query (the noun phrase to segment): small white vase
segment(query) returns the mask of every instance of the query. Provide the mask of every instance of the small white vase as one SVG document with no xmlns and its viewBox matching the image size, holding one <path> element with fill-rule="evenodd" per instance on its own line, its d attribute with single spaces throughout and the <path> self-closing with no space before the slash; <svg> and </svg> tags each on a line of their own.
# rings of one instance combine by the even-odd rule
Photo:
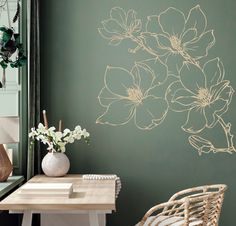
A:
<svg viewBox="0 0 236 226">
<path fill-rule="evenodd" d="M 51 177 L 58 177 L 66 175 L 69 170 L 70 166 L 70 162 L 68 158 L 64 153 L 58 152 L 48 152 L 43 159 L 41 164 L 44 174 Z"/>
</svg>

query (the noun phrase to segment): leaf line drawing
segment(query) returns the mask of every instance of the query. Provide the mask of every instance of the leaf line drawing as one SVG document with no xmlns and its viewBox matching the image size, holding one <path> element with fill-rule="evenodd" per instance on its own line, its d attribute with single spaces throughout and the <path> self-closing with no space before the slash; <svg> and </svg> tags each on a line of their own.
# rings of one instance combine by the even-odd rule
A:
<svg viewBox="0 0 236 226">
<path fill-rule="evenodd" d="M 98 98 L 100 105 L 104 107 L 105 111 L 97 118 L 96 122 L 102 124 L 106 124 L 114 126 L 125 125 L 133 119 L 135 125 L 138 129 L 147 130 L 153 129 L 164 122 L 169 110 L 175 112 L 187 112 L 186 122 L 182 125 L 181 129 L 190 135 L 188 139 L 190 145 L 196 149 L 200 155 L 203 153 L 217 153 L 221 152 L 230 153 L 236 152 L 233 141 L 233 135 L 231 132 L 231 124 L 224 121 L 223 116 L 228 110 L 234 91 L 229 80 L 225 80 L 225 71 L 224 66 L 219 57 L 209 60 L 204 60 L 208 53 L 215 43 L 214 30 L 207 30 L 207 18 L 204 12 L 201 10 L 200 5 L 197 5 L 190 9 L 187 16 L 180 10 L 173 7 L 169 7 L 158 15 L 147 16 L 146 24 L 137 18 L 137 13 L 132 9 L 126 11 L 119 7 L 115 7 L 110 10 L 110 15 L 109 19 L 102 21 L 102 27 L 98 29 L 99 34 L 105 39 L 109 41 L 109 45 L 117 46 L 121 44 L 123 40 L 128 39 L 138 45 L 133 49 L 127 49 L 130 53 L 134 54 L 138 51 L 143 51 L 149 54 L 150 57 L 138 62 L 134 62 L 134 66 L 130 69 L 126 69 L 122 67 L 117 67 L 107 66 L 104 77 L 104 86 L 99 93 Z M 201 136 L 201 132 L 207 129 L 213 130 L 218 123 L 224 131 L 227 147 L 215 147 L 212 142 Z"/>
</svg>

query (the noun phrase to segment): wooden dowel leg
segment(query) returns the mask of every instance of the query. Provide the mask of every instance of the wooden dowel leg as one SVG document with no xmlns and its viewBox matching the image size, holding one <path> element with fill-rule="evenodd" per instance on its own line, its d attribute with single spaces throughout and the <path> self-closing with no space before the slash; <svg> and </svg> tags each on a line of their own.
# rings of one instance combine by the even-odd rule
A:
<svg viewBox="0 0 236 226">
<path fill-rule="evenodd" d="M 97 211 L 90 211 L 89 214 L 89 220 L 90 226 L 99 226 L 98 215 L 96 212 Z"/>
<path fill-rule="evenodd" d="M 31 226 L 32 224 L 32 212 L 28 210 L 24 211 L 23 213 L 22 226 Z"/>
<path fill-rule="evenodd" d="M 99 226 L 106 226 L 106 214 L 99 214 L 99 218 L 100 216 L 99 220 L 101 221 L 99 221 L 101 225 Z"/>
</svg>

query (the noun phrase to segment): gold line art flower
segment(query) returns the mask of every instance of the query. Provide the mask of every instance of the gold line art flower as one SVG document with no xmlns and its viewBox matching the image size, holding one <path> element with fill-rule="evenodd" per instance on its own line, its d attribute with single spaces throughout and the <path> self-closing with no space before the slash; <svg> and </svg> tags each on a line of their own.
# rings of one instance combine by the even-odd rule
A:
<svg viewBox="0 0 236 226">
<path fill-rule="evenodd" d="M 106 124 L 114 126 L 127 124 L 132 119 L 134 119 L 134 123 L 139 129 L 146 130 L 150 130 L 162 123 L 166 116 L 168 109 L 167 101 L 162 97 L 158 97 L 153 95 L 149 95 L 149 91 L 158 83 L 154 73 L 144 64 L 140 62 L 135 64 L 131 71 L 125 69 L 120 67 L 114 67 L 108 66 L 105 73 L 104 84 L 105 84 L 98 97 L 100 104 L 107 109 L 105 111 L 96 121 L 97 123 Z"/>
<path fill-rule="evenodd" d="M 200 136 L 196 135 L 191 135 L 188 139 L 190 144 L 196 149 L 198 150 L 199 155 L 202 155 L 202 153 L 209 154 L 210 152 L 217 153 L 222 152 L 226 152 L 230 154 L 231 154 L 236 151 L 235 150 L 234 146 L 229 147 L 225 148 L 218 148 L 214 147 L 214 145 L 208 140 Z"/>
<path fill-rule="evenodd" d="M 201 9 L 199 5 L 198 5 L 190 9 L 187 19 L 183 12 L 175 8 L 170 7 L 166 10 L 158 15 L 149 16 L 146 26 L 146 31 L 142 35 L 147 45 L 156 52 L 157 55 L 162 56 L 164 61 L 169 67 L 170 73 L 174 74 L 178 76 L 180 70 L 184 61 L 190 62 L 194 64 L 198 65 L 198 60 L 208 55 L 208 51 L 215 43 L 215 37 L 212 30 L 206 30 L 207 22 L 206 17 L 204 13 Z"/>
<path fill-rule="evenodd" d="M 132 9 L 126 11 L 119 7 L 112 8 L 108 19 L 102 21 L 102 27 L 98 29 L 100 35 L 104 38 L 109 41 L 109 45 L 118 46 L 123 39 L 127 39 L 136 45 L 128 49 L 129 53 L 135 54 L 139 51 L 143 51 L 145 59 L 137 61 L 130 71 L 120 67 L 107 66 L 104 78 L 104 86 L 98 96 L 99 103 L 106 110 L 96 120 L 97 123 L 115 126 L 120 125 L 124 125 L 133 120 L 136 127 L 143 130 L 150 130 L 161 124 L 164 120 L 169 110 L 176 112 L 185 112 L 187 118 L 185 123 L 181 127 L 185 132 L 190 134 L 188 140 L 191 146 L 198 150 L 199 156 L 203 153 L 217 153 L 221 152 L 230 153 L 236 152 L 233 140 L 234 136 L 231 132 L 231 122 L 226 123 L 222 117 L 227 112 L 233 96 L 234 90 L 228 80 L 224 79 L 225 73 L 224 65 L 218 57 L 208 60 L 208 53 L 215 43 L 215 38 L 213 30 L 207 28 L 207 18 L 199 4 L 194 7 L 186 14 L 176 8 L 170 7 L 158 14 L 148 16 L 146 24 L 137 18 L 137 13 Z M 227 145 L 226 147 L 216 147 L 214 143 L 203 137 L 206 131 L 210 131 L 217 130 L 220 125 L 223 130 Z"/>
<path fill-rule="evenodd" d="M 215 149 L 212 143 L 209 141 L 201 137 L 196 135 L 193 135 L 188 138 L 189 142 L 194 148 L 198 150 L 199 155 L 201 155 L 203 153 L 209 153 L 214 150 L 215 150 Z"/>
<path fill-rule="evenodd" d="M 122 8 L 118 7 L 115 7 L 111 9 L 110 14 L 110 18 L 107 20 L 102 21 L 103 28 L 98 28 L 98 30 L 101 36 L 106 39 L 110 40 L 109 44 L 115 46 L 120 44 L 122 40 L 128 38 L 126 37 L 132 34 L 140 31 L 142 26 L 141 20 L 136 18 L 137 13 L 132 9 L 131 9 L 126 13 Z"/>
<path fill-rule="evenodd" d="M 189 133 L 197 133 L 201 132 L 205 128 L 213 128 L 218 121 L 219 120 L 218 116 L 222 116 L 226 112 L 231 101 L 234 90 L 230 85 L 230 83 L 228 80 L 224 80 L 224 68 L 222 63 L 219 58 L 215 58 L 205 63 L 202 69 L 195 65 L 191 63 L 184 63 L 184 64 L 180 71 L 180 80 L 170 85 L 169 89 L 168 89 L 166 98 L 168 99 L 171 109 L 175 111 L 182 111 L 186 111 L 187 109 L 188 113 L 186 123 L 182 127 L 182 129 Z"/>
</svg>

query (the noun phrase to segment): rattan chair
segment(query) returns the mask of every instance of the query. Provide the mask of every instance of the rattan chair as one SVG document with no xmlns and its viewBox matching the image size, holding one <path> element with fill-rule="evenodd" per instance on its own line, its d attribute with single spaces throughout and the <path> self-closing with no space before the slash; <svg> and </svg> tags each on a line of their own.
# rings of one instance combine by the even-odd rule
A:
<svg viewBox="0 0 236 226">
<path fill-rule="evenodd" d="M 219 218 L 224 197 L 224 193 L 228 186 L 221 184 L 217 185 L 209 185 L 192 188 L 181 191 L 175 194 L 170 198 L 168 202 L 157 205 L 148 210 L 141 220 L 136 226 L 218 226 Z"/>
</svg>

